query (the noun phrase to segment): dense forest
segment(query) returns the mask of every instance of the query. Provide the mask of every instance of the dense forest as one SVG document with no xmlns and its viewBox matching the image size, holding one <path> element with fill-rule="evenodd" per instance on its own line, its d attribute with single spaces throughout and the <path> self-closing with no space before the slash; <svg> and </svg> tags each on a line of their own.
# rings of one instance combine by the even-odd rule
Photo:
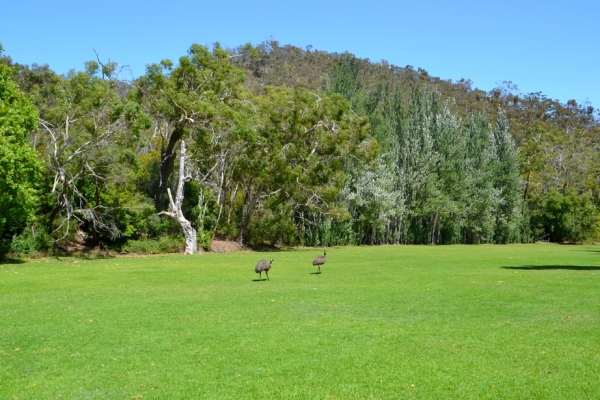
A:
<svg viewBox="0 0 600 400">
<path fill-rule="evenodd" d="M 194 45 L 176 62 L 166 59 L 147 65 L 145 75 L 131 79 L 125 66 L 98 58 L 61 76 L 45 65 L 22 65 L 0 50 L 0 255 L 52 254 L 75 242 L 85 242 L 88 248 L 130 252 L 173 251 L 195 252 L 198 247 L 209 248 L 212 238 L 235 241 L 246 246 L 397 244 L 509 243 L 538 241 L 571 242 L 600 240 L 600 139 L 600 113 L 589 104 L 561 103 L 540 93 L 523 94 L 509 81 L 488 92 L 474 88 L 469 80 L 452 81 L 430 76 L 426 70 L 357 58 L 349 53 L 331 53 L 268 41 L 254 46 L 249 44 L 232 49 Z"/>
</svg>

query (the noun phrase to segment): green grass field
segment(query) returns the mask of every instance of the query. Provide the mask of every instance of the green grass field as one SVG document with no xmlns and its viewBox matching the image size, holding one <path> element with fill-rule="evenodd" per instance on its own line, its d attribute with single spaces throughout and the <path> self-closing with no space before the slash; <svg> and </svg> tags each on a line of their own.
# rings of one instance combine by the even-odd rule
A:
<svg viewBox="0 0 600 400">
<path fill-rule="evenodd" d="M 0 264 L 0 399 L 198 399 L 588 399 L 600 399 L 600 246 L 538 244 L 498 246 L 397 246 L 329 248 L 322 275 L 316 275 L 311 260 L 323 251 L 317 248 L 264 253 L 209 254 L 189 256 L 174 255 L 86 260 L 77 259 L 45 260 Z M 253 267 L 260 258 L 275 258 L 269 280 L 259 281 Z"/>
</svg>

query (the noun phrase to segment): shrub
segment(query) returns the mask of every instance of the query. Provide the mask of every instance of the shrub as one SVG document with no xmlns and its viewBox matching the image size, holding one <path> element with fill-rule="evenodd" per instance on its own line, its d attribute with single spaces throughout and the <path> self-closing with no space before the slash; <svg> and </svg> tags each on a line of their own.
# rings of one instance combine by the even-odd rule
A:
<svg viewBox="0 0 600 400">
<path fill-rule="evenodd" d="M 534 196 L 530 199 L 531 213 L 531 224 L 536 239 L 546 238 L 553 242 L 580 242 L 598 239 L 598 213 L 589 196 L 579 195 L 572 191 L 561 192 L 554 190 Z"/>
<path fill-rule="evenodd" d="M 48 254 L 52 250 L 53 244 L 52 237 L 46 233 L 44 229 L 38 229 L 34 226 L 24 230 L 20 235 L 14 237 L 10 245 L 10 254 L 16 257 L 29 256 L 39 254 Z"/>
<path fill-rule="evenodd" d="M 184 252 L 185 241 L 182 235 L 173 235 L 171 236 L 162 236 L 155 239 L 151 239 L 129 240 L 121 249 L 121 251 L 138 254 L 149 254 L 172 253 Z"/>
</svg>

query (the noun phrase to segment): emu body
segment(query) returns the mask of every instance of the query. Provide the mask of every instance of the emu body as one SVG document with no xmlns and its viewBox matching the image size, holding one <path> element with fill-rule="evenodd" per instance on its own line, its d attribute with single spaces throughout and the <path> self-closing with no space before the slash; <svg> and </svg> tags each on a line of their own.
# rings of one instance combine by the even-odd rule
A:
<svg viewBox="0 0 600 400">
<path fill-rule="evenodd" d="M 270 269 L 274 260 L 272 257 L 268 263 L 266 260 L 260 260 L 257 264 L 255 268 L 255 272 L 260 274 L 259 275 L 259 280 L 262 280 L 262 273 L 263 271 L 267 274 L 267 279 L 270 280 L 268 274 L 268 272 Z"/>
<path fill-rule="evenodd" d="M 319 275 L 321 273 L 320 266 L 326 263 L 326 251 L 324 251 L 324 254 L 325 255 L 316 257 L 313 261 L 313 266 L 317 266 L 318 267 L 318 271 Z"/>
</svg>

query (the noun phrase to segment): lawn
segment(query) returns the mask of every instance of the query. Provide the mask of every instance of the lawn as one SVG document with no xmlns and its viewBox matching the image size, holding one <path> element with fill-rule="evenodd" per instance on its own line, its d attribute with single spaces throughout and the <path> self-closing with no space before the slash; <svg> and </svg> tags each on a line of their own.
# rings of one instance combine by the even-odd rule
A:
<svg viewBox="0 0 600 400">
<path fill-rule="evenodd" d="M 600 246 L 538 244 L 497 246 L 398 246 L 330 248 L 320 276 L 311 262 L 323 249 L 299 249 L 279 252 L 128 257 L 90 260 L 62 258 L 0 264 L 0 399 L 280 399 L 600 399 Z M 259 259 L 275 258 L 268 280 L 259 281 L 253 267 Z"/>
</svg>

